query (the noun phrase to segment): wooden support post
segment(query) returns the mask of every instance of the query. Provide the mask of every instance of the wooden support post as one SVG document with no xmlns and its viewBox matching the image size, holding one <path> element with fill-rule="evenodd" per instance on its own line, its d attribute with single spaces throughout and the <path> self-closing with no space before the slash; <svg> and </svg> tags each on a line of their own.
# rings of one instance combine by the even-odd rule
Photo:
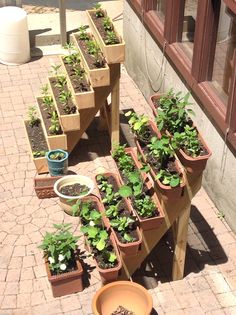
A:
<svg viewBox="0 0 236 315">
<path fill-rule="evenodd" d="M 119 143 L 119 124 L 120 126 L 119 112 L 120 92 L 120 79 L 117 79 L 117 80 L 111 92 L 111 124 L 110 128 L 111 132 L 111 147 L 113 148 L 114 145 Z"/>
<path fill-rule="evenodd" d="M 66 45 L 67 41 L 67 37 L 66 20 L 66 13 L 65 0 L 59 0 L 59 7 L 60 25 L 60 37 L 61 45 L 62 47 Z"/>
<path fill-rule="evenodd" d="M 188 225 L 190 213 L 191 205 L 186 208 L 185 208 L 177 219 L 174 224 L 174 237 L 175 247 L 173 260 L 172 277 L 173 280 L 179 280 L 183 278 L 184 273 L 185 259 L 186 251 L 187 237 Z"/>
</svg>

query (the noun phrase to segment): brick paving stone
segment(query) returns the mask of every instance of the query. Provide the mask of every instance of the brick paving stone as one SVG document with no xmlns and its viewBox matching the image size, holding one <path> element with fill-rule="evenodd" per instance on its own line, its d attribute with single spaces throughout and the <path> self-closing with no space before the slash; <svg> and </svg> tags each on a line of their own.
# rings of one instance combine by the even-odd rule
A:
<svg viewBox="0 0 236 315">
<path fill-rule="evenodd" d="M 67 313 L 68 312 L 79 309 L 81 309 L 81 306 L 79 298 L 75 295 L 71 295 L 71 296 L 64 298 L 61 300 L 61 304 L 63 312 Z"/>
<path fill-rule="evenodd" d="M 6 309 L 10 309 L 11 310 L 15 308 L 16 308 L 16 295 L 5 295 L 1 304 L 1 308 L 2 310 Z"/>
<path fill-rule="evenodd" d="M 45 266 L 45 264 L 40 264 L 42 265 L 38 265 L 33 268 L 34 270 L 34 271 L 36 278 L 40 278 L 46 276 L 47 274 Z"/>
<path fill-rule="evenodd" d="M 36 263 L 35 260 L 34 255 L 29 255 L 31 256 L 27 256 L 23 257 L 23 268 L 32 267 L 34 267 Z"/>
<path fill-rule="evenodd" d="M 162 307 L 165 311 L 165 312 L 174 311 L 181 309 L 181 306 L 179 302 L 174 294 L 172 290 L 166 290 L 168 291 L 156 292 L 156 294 L 157 298 Z M 171 304 L 170 302 L 171 299 Z"/>
<path fill-rule="evenodd" d="M 22 268 L 21 270 L 21 274 L 20 278 L 21 282 L 23 280 L 29 280 L 34 279 L 35 275 L 34 274 L 33 268 L 31 267 L 27 267 L 29 268 Z"/>
<path fill-rule="evenodd" d="M 17 269 L 21 268 L 23 258 L 21 257 L 12 257 L 8 266 L 9 269 Z"/>
<path fill-rule="evenodd" d="M 5 281 L 7 273 L 7 269 L 2 269 L 1 267 L 0 272 L 0 281 Z"/>
<path fill-rule="evenodd" d="M 236 292 L 224 292 L 226 293 L 217 294 L 216 296 L 219 301 L 221 306 L 224 307 L 229 307 L 236 306 Z"/>
<path fill-rule="evenodd" d="M 21 269 L 12 269 L 8 270 L 6 281 L 8 282 L 13 281 L 19 281 L 20 277 Z"/>
<path fill-rule="evenodd" d="M 39 291 L 35 292 L 32 292 L 31 295 L 31 305 L 33 306 L 43 304 L 45 303 L 45 298 L 43 292 L 44 291 Z"/>
<path fill-rule="evenodd" d="M 4 281 L 0 281 L 0 295 L 3 295 L 6 285 L 6 282 Z"/>
<path fill-rule="evenodd" d="M 33 280 L 21 280 L 19 283 L 19 292 L 22 293 L 32 293 L 33 291 Z"/>
<path fill-rule="evenodd" d="M 213 311 L 213 310 L 221 308 L 220 307 L 220 305 L 218 301 L 213 293 L 210 289 L 204 289 L 200 291 L 198 291 L 195 295 L 200 305 L 205 312 L 209 311 Z"/>
<path fill-rule="evenodd" d="M 6 285 L 4 293 L 4 295 L 17 295 L 19 291 L 19 282 L 17 281 L 13 281 L 11 282 L 7 282 Z"/>
<path fill-rule="evenodd" d="M 224 277 L 223 278 L 222 274 L 217 273 L 215 274 L 211 274 L 207 276 L 205 276 L 205 278 L 209 284 L 211 289 L 215 294 L 220 293 L 229 292 L 230 290 L 230 288 Z"/>
<path fill-rule="evenodd" d="M 30 306 L 30 293 L 21 293 L 17 295 L 17 308 L 22 308 L 24 309 Z"/>
<path fill-rule="evenodd" d="M 195 292 L 197 292 L 195 291 L 199 292 L 203 290 L 211 288 L 210 287 L 205 278 L 203 277 L 194 277 L 196 278 L 192 278 L 188 279 L 188 281 L 190 284 L 192 288 L 192 291 Z"/>
<path fill-rule="evenodd" d="M 13 252 L 13 257 L 23 257 L 25 256 L 25 252 L 26 250 L 25 246 L 15 246 Z"/>
</svg>

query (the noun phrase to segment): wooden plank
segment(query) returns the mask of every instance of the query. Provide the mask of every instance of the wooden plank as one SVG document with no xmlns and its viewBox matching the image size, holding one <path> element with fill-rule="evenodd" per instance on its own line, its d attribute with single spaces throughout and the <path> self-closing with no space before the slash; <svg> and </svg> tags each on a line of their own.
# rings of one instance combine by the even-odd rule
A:
<svg viewBox="0 0 236 315">
<path fill-rule="evenodd" d="M 119 128 L 120 122 L 119 113 L 120 93 L 120 81 L 119 79 L 116 81 L 111 93 L 111 123 L 110 127 L 111 133 L 111 144 L 112 148 L 119 143 Z"/>
<path fill-rule="evenodd" d="M 190 213 L 191 205 L 190 205 L 185 209 L 184 209 L 178 218 L 175 224 L 175 238 L 174 236 L 175 246 L 172 273 L 172 279 L 175 280 L 179 280 L 183 278 L 184 272 L 185 261 L 186 249 L 187 237 L 188 225 Z"/>
</svg>

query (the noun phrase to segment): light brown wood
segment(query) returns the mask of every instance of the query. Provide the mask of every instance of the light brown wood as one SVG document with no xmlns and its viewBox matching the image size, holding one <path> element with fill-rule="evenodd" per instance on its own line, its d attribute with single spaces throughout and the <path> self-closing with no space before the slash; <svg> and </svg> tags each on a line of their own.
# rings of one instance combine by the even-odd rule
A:
<svg viewBox="0 0 236 315">
<path fill-rule="evenodd" d="M 43 116 L 42 115 L 40 106 L 38 105 L 39 111 L 39 114 L 42 126 L 47 143 L 50 150 L 58 149 L 59 148 L 65 150 L 67 150 L 67 138 L 65 134 L 55 135 L 49 135 L 44 124 Z M 36 97 L 36 100 L 37 104 L 39 104 L 39 99 L 42 99 L 42 97 Z"/>
<path fill-rule="evenodd" d="M 55 97 L 52 89 L 50 79 L 52 77 L 48 77 L 48 82 L 50 90 L 50 93 L 52 96 L 54 103 L 59 119 L 63 132 L 66 132 L 78 130 L 80 129 L 80 115 L 78 111 L 74 114 L 65 115 L 61 115 L 59 111 Z"/>
<path fill-rule="evenodd" d="M 68 73 L 63 61 L 63 56 L 60 56 L 60 61 L 62 65 L 64 72 L 67 78 L 67 83 L 72 93 L 78 109 L 80 110 L 81 109 L 91 108 L 95 106 L 95 99 L 93 87 L 90 84 L 90 91 L 84 92 L 75 92 L 73 85 L 70 79 L 70 75 Z M 85 77 L 89 83 L 89 80 L 86 74 L 85 73 Z"/>
<path fill-rule="evenodd" d="M 119 142 L 119 132 L 120 120 L 119 113 L 120 93 L 120 83 L 118 79 L 117 81 L 116 81 L 111 93 L 111 121 L 110 125 L 111 135 L 111 144 L 112 148 L 118 144 Z"/>
<path fill-rule="evenodd" d="M 71 36 L 72 41 L 79 52 L 81 57 L 82 62 L 86 71 L 87 72 L 90 79 L 91 84 L 95 89 L 95 87 L 108 86 L 110 83 L 110 71 L 109 67 L 106 63 L 104 68 L 100 68 L 90 69 L 84 56 L 78 44 L 74 32 Z"/>
<path fill-rule="evenodd" d="M 108 96 L 115 85 L 117 81 L 120 77 L 120 64 L 113 64 L 115 65 L 111 65 L 110 69 L 111 75 L 111 81 L 110 86 L 107 86 L 95 88 L 95 107 L 90 109 L 82 110 L 80 112 L 81 124 L 81 128 L 79 131 L 69 132 L 66 133 L 67 137 L 68 145 L 68 150 L 70 153 L 78 142 L 84 132 L 88 127 L 94 118 L 96 114 L 104 104 L 105 103 Z"/>
<path fill-rule="evenodd" d="M 38 174 L 41 174 L 49 172 L 46 157 L 44 157 L 34 158 L 29 139 L 26 127 L 26 121 L 24 121 L 24 127 L 27 140 L 29 149 L 30 151 L 31 159 L 32 159 L 34 163 Z"/>
<path fill-rule="evenodd" d="M 120 39 L 120 43 L 118 44 L 110 45 L 106 45 L 103 40 L 98 30 L 91 17 L 90 13 L 95 12 L 95 10 L 86 10 L 89 25 L 92 32 L 93 32 L 94 36 L 99 44 L 102 51 L 106 59 L 108 64 L 122 63 L 125 59 L 125 44 L 124 40 L 120 37 L 117 31 L 114 26 L 114 31 Z"/>
<path fill-rule="evenodd" d="M 143 242 L 142 247 L 137 256 L 132 259 L 125 257 L 121 257 L 124 265 L 120 279 L 129 279 L 136 270 L 160 240 L 169 228 L 173 225 L 177 218 L 181 217 L 183 214 L 182 221 L 181 219 L 177 222 L 176 231 L 177 231 L 176 236 L 178 243 L 185 234 L 180 232 L 183 231 L 183 222 L 185 221 L 186 225 L 186 219 L 189 215 L 189 211 L 191 204 L 192 197 L 196 194 L 201 187 L 202 178 L 202 174 L 187 174 L 188 189 L 185 189 L 184 195 L 178 200 L 175 203 L 166 201 L 165 203 L 158 193 L 159 200 L 161 200 L 161 204 L 165 213 L 165 219 L 162 225 L 157 229 L 149 231 L 142 231 Z M 175 251 L 178 256 L 174 264 L 175 270 L 178 265 L 178 275 L 183 275 L 184 269 L 184 265 L 185 249 L 183 245 L 180 252 L 179 248 Z M 173 276 L 177 277 L 177 271 L 173 273 Z M 181 225 L 179 229 L 179 224 Z M 184 241 L 186 242 L 186 238 Z"/>
<path fill-rule="evenodd" d="M 175 230 L 175 234 L 174 238 L 175 246 L 173 262 L 172 273 L 172 279 L 175 280 L 179 280 L 183 278 L 184 272 L 185 259 L 186 251 L 187 236 L 188 226 L 189 219 L 191 206 L 189 205 L 184 209 L 176 221 L 175 226 L 176 226 Z"/>
</svg>

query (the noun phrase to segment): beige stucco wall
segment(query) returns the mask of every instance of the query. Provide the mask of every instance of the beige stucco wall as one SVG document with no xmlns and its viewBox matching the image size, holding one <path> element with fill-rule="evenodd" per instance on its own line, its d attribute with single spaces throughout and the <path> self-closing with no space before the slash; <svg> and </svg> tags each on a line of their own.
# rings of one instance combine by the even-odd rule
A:
<svg viewBox="0 0 236 315">
<path fill-rule="evenodd" d="M 181 80 L 170 64 L 166 60 L 161 68 L 162 60 L 162 51 L 154 41 L 147 31 L 143 27 L 141 22 L 127 2 L 124 0 L 124 37 L 126 44 L 126 59 L 125 63 L 128 73 L 134 80 L 144 95 L 147 99 L 152 94 L 154 94 L 153 90 L 168 91 L 171 87 L 176 91 L 181 91 L 185 94 L 188 90 L 185 84 Z M 207 117 L 195 100 L 191 96 L 190 100 L 193 104 L 193 108 L 196 114 L 193 119 L 213 152 L 212 156 L 208 162 L 206 170 L 204 172 L 203 185 L 207 192 L 218 209 L 224 213 L 226 220 L 233 230 L 236 231 L 236 159 L 228 148 L 224 145 L 224 141 L 218 133 L 214 126 Z M 153 81 L 150 85 L 150 80 Z"/>
</svg>

